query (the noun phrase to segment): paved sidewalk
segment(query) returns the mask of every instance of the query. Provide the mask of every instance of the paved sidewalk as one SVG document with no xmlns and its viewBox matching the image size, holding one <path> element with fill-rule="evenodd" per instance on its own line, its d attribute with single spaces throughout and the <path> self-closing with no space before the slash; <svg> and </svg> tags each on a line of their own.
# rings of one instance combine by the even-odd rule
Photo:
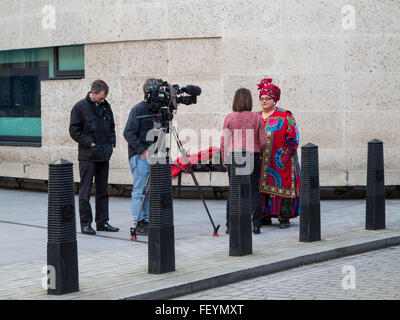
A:
<svg viewBox="0 0 400 320">
<path fill-rule="evenodd" d="M 211 236 L 213 230 L 200 200 L 174 200 L 175 249 L 176 263 L 176 271 L 159 275 L 147 273 L 147 238 L 139 236 L 135 242 L 129 240 L 130 214 L 130 198 L 110 198 L 110 223 L 122 229 L 117 233 L 98 232 L 96 236 L 83 235 L 77 230 L 80 291 L 62 296 L 50 296 L 42 287 L 42 268 L 46 265 L 47 225 L 47 193 L 0 189 L 0 243 L 0 299 L 46 299 L 50 300 L 71 299 L 167 299 L 222 285 L 303 265 L 400 244 L 400 200 L 386 200 L 386 230 L 370 231 L 365 230 L 365 200 L 321 201 L 322 241 L 307 243 L 299 243 L 299 219 L 293 220 L 291 229 L 280 230 L 276 220 L 273 226 L 263 227 L 260 235 L 253 235 L 253 254 L 242 257 L 229 257 L 229 236 L 225 234 L 225 201 L 213 200 L 206 201 L 215 223 L 221 225 L 219 238 Z"/>
<path fill-rule="evenodd" d="M 400 245 L 387 248 L 327 261 L 239 282 L 224 286 L 178 297 L 174 300 L 308 300 L 400 300 Z"/>
</svg>

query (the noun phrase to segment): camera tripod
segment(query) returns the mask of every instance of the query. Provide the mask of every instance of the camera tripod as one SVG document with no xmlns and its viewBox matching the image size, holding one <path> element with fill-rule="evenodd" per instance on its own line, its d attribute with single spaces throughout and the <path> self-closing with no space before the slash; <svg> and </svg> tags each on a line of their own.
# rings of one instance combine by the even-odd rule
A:
<svg viewBox="0 0 400 320">
<path fill-rule="evenodd" d="M 158 129 L 159 133 L 156 146 L 154 150 L 154 154 L 161 154 L 160 152 L 164 147 L 167 133 L 170 133 L 170 138 L 169 147 L 166 147 L 166 158 L 169 158 L 170 154 L 170 149 L 172 136 L 174 137 L 187 169 L 187 170 L 181 167 L 176 164 L 172 164 L 187 173 L 190 173 L 198 191 L 201 199 L 213 228 L 213 236 L 218 236 L 218 230 L 220 227 L 220 225 L 215 226 L 214 222 L 209 211 L 204 199 L 204 197 L 199 184 L 192 168 L 187 157 L 186 151 L 184 148 L 182 143 L 179 138 L 176 128 L 168 123 L 169 124 Z M 143 190 L 143 197 L 139 211 L 137 220 L 139 220 L 150 186 L 149 178 L 150 174 L 150 169 L 147 176 L 145 188 Z M 130 230 L 131 234 L 131 240 L 137 240 L 137 221 L 135 221 L 133 226 Z M 139 117 L 144 118 L 145 116 Z"/>
</svg>

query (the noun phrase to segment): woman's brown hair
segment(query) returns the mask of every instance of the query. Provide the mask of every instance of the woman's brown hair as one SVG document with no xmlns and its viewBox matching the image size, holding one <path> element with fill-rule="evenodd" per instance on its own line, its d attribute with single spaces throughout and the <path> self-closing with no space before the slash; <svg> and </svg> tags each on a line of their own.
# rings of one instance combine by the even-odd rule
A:
<svg viewBox="0 0 400 320">
<path fill-rule="evenodd" d="M 232 110 L 237 112 L 248 111 L 252 111 L 252 97 L 251 92 L 249 89 L 245 88 L 241 88 L 236 91 L 233 101 Z"/>
</svg>

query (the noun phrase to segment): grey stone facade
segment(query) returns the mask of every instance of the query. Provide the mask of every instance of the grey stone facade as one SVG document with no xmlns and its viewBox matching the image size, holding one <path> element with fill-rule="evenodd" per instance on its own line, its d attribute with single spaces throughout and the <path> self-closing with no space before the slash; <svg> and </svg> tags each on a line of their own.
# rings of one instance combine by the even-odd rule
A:
<svg viewBox="0 0 400 320">
<path fill-rule="evenodd" d="M 131 107 L 142 99 L 141 85 L 148 76 L 160 77 L 172 83 L 200 85 L 202 92 L 197 105 L 179 106 L 175 121 L 189 154 L 219 143 L 219 132 L 225 115 L 230 112 L 234 91 L 241 86 L 251 89 L 253 93 L 254 110 L 259 110 L 257 84 L 261 78 L 272 77 L 282 90 L 281 100 L 278 105 L 293 112 L 299 128 L 301 145 L 311 142 L 319 146 L 321 186 L 363 186 L 366 182 L 367 142 L 375 138 L 384 141 L 385 181 L 387 185 L 400 185 L 400 135 L 397 125 L 400 121 L 399 103 L 400 41 L 400 2 L 387 0 L 379 1 L 351 1 L 354 12 L 347 10 L 348 1 L 308 1 L 287 0 L 283 1 L 195 0 L 180 1 L 160 0 L 91 0 L 87 1 L 37 0 L 1 0 L 0 25 L 0 50 L 22 49 L 77 44 L 85 44 L 85 80 L 48 80 L 41 83 L 42 147 L 20 147 L 0 146 L 0 176 L 47 180 L 47 163 L 62 157 L 77 164 L 77 145 L 68 135 L 69 113 L 74 103 L 83 98 L 89 90 L 91 82 L 99 77 L 110 85 L 109 100 L 114 110 L 117 134 L 117 146 L 111 160 L 110 183 L 131 184 L 126 143 L 122 134 Z M 224 173 L 197 174 L 201 185 L 223 186 L 229 183 Z M 45 5 L 53 6 L 56 12 L 55 29 L 44 29 L 42 24 L 45 14 L 41 11 Z M 209 141 L 189 139 L 194 130 L 201 137 L 200 129 L 212 130 L 212 137 Z M 183 179 L 183 184 L 193 184 L 190 176 Z M 75 180 L 80 179 L 76 171 Z"/>
</svg>

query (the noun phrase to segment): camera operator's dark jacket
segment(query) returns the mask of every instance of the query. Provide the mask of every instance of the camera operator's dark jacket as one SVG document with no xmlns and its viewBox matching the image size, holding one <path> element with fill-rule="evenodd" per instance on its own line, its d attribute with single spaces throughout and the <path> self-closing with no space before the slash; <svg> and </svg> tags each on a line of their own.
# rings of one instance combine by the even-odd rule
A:
<svg viewBox="0 0 400 320">
<path fill-rule="evenodd" d="M 154 124 L 152 118 L 142 119 L 137 119 L 138 116 L 151 115 L 151 113 L 148 108 L 145 100 L 136 105 L 132 108 L 124 130 L 124 136 L 128 144 L 128 153 L 129 159 L 133 156 L 142 154 L 146 150 L 155 142 L 153 141 L 146 141 L 146 136 L 149 131 L 154 128 Z"/>
<path fill-rule="evenodd" d="M 100 113 L 96 110 L 96 106 L 90 97 L 90 91 L 84 100 L 77 102 L 71 111 L 69 131 L 72 138 L 79 143 L 78 148 L 78 160 L 99 161 L 109 161 L 116 143 L 115 130 L 115 124 L 112 110 L 110 105 L 105 99 L 104 103 L 100 104 L 101 109 Z M 91 143 L 95 143 L 95 146 L 91 147 Z"/>
</svg>

